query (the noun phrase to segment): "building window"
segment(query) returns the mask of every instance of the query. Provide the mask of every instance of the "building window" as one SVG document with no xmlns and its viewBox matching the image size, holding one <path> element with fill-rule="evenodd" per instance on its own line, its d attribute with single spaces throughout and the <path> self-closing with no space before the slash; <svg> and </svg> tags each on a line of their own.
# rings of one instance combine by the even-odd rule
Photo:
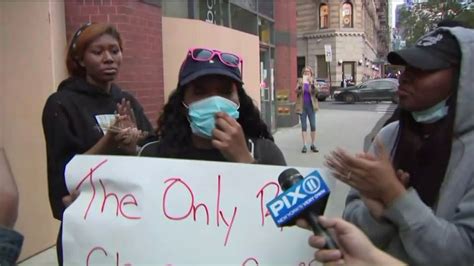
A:
<svg viewBox="0 0 474 266">
<path fill-rule="evenodd" d="M 230 13 L 231 27 L 234 29 L 245 32 L 250 34 L 257 35 L 259 34 L 257 15 L 248 11 L 247 10 L 233 4 L 231 4 L 230 7 Z"/>
<path fill-rule="evenodd" d="M 303 69 L 306 65 L 306 61 L 304 56 L 301 56 L 297 57 L 297 75 L 298 77 L 302 77 L 301 74 Z"/>
<path fill-rule="evenodd" d="M 259 0 L 258 3 L 258 12 L 262 14 L 271 18 L 273 18 L 274 14 L 274 10 L 273 12 L 274 6 L 274 1 L 272 0 Z"/>
<path fill-rule="evenodd" d="M 353 7 L 351 3 L 349 2 L 344 2 L 342 6 L 342 22 L 343 28 L 353 28 Z"/>
<path fill-rule="evenodd" d="M 209 23 L 226 26 L 227 28 L 229 25 L 229 13 L 228 6 L 229 4 L 227 0 L 206 0 L 192 1 L 188 0 L 192 6 L 194 3 L 194 9 L 198 11 L 195 18 L 198 18 Z M 174 2 L 172 1 L 163 1 L 166 2 Z"/>
<path fill-rule="evenodd" d="M 260 41 L 263 43 L 268 44 L 272 44 L 274 43 L 273 36 L 273 24 L 272 22 L 268 20 L 263 18 L 264 17 L 259 17 L 258 20 L 259 27 L 259 31 Z"/>
<path fill-rule="evenodd" d="M 319 21 L 320 29 L 328 28 L 329 26 L 329 9 L 327 4 L 321 4 L 319 10 Z"/>
<path fill-rule="evenodd" d="M 329 75 L 328 74 L 328 62 L 327 64 L 325 55 L 317 55 L 316 58 L 317 58 L 316 77 L 319 78 L 324 79 L 328 79 Z"/>
<path fill-rule="evenodd" d="M 239 6 L 245 9 L 256 12 L 257 10 L 257 1 L 255 0 L 230 0 L 230 3 L 235 4 L 233 5 Z"/>
</svg>

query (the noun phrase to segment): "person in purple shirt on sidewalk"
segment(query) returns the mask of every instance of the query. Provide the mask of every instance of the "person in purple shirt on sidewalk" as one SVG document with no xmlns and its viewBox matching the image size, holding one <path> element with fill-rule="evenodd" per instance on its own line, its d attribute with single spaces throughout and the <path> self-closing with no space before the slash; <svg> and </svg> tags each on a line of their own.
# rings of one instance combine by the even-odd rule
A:
<svg viewBox="0 0 474 266">
<path fill-rule="evenodd" d="M 315 152 L 319 152 L 315 145 L 316 135 L 316 112 L 319 108 L 317 97 L 318 92 L 316 87 L 314 83 L 313 72 L 312 68 L 306 66 L 302 71 L 302 77 L 304 78 L 298 80 L 296 91 L 297 92 L 296 109 L 296 113 L 300 115 L 302 131 L 302 135 L 303 143 L 302 153 L 307 153 L 307 143 L 308 139 L 307 132 L 307 119 L 309 120 L 311 132 L 310 134 L 311 138 L 311 143 L 310 147 L 311 151 Z"/>
</svg>

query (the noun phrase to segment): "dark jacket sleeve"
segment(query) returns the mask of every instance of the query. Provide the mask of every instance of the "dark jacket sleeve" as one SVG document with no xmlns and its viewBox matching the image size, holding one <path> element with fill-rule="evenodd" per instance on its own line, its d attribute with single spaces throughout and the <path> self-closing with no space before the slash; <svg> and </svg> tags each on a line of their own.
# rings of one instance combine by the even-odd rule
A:
<svg viewBox="0 0 474 266">
<path fill-rule="evenodd" d="M 254 158 L 257 164 L 278 165 L 286 166 L 287 165 L 283 154 L 276 144 L 270 140 L 266 139 L 257 139 L 253 140 L 254 144 Z"/>
<path fill-rule="evenodd" d="M 0 265 L 5 266 L 16 265 L 16 262 L 20 254 L 23 242 L 23 236 L 17 232 L 8 228 L 0 227 Z"/>
<path fill-rule="evenodd" d="M 52 94 L 46 102 L 43 112 L 42 120 L 44 133 L 46 142 L 47 160 L 48 184 L 50 205 L 52 209 L 53 215 L 56 219 L 61 220 L 65 207 L 61 199 L 69 193 L 66 186 L 64 174 L 66 165 L 72 158 L 75 154 L 79 153 L 80 141 L 78 137 L 74 132 L 72 122 L 63 103 L 62 99 L 56 94 Z"/>
<path fill-rule="evenodd" d="M 314 83 L 312 84 L 311 85 L 311 94 L 315 97 L 317 97 L 318 93 L 318 90 Z"/>
</svg>

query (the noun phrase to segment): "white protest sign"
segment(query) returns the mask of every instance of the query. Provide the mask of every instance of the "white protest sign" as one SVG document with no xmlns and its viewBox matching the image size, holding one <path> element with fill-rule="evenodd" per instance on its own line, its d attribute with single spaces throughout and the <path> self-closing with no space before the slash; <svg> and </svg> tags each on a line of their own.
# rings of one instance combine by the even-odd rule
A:
<svg viewBox="0 0 474 266">
<path fill-rule="evenodd" d="M 65 265 L 212 265 L 316 265 L 313 256 L 315 250 L 308 246 L 307 240 L 312 232 L 295 227 L 279 229 L 268 214 L 265 205 L 281 191 L 277 180 L 280 173 L 288 167 L 230 163 L 132 157 L 79 155 L 67 165 L 66 180 L 69 190 L 78 188 L 81 192 L 79 198 L 65 211 L 63 223 L 63 244 Z M 304 177 L 316 169 L 297 168 Z M 329 186 L 333 187 L 334 180 Z"/>
</svg>

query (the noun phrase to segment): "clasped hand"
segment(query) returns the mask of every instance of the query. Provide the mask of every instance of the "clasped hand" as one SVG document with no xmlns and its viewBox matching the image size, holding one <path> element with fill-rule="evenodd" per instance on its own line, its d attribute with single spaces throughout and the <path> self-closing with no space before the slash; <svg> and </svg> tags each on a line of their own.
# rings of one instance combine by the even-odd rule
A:
<svg viewBox="0 0 474 266">
<path fill-rule="evenodd" d="M 113 125 L 108 129 L 107 134 L 111 134 L 114 143 L 112 148 L 120 153 L 131 154 L 136 154 L 137 147 L 137 143 L 145 138 L 148 134 L 148 132 L 143 132 L 137 128 L 135 116 L 131 107 L 130 101 L 126 101 L 124 98 L 120 103 L 117 103 L 116 119 Z"/>
<path fill-rule="evenodd" d="M 379 140 L 375 140 L 376 154 L 372 155 L 367 153 L 356 154 L 355 156 L 349 154 L 342 149 L 337 149 L 328 156 L 326 156 L 326 165 L 331 171 L 334 177 L 359 191 L 363 200 L 374 216 L 380 216 L 384 208 L 389 206 L 406 191 L 405 187 L 408 181 L 409 174 L 400 169 L 397 172 L 393 167 L 388 153 L 385 149 L 383 145 Z"/>
</svg>

